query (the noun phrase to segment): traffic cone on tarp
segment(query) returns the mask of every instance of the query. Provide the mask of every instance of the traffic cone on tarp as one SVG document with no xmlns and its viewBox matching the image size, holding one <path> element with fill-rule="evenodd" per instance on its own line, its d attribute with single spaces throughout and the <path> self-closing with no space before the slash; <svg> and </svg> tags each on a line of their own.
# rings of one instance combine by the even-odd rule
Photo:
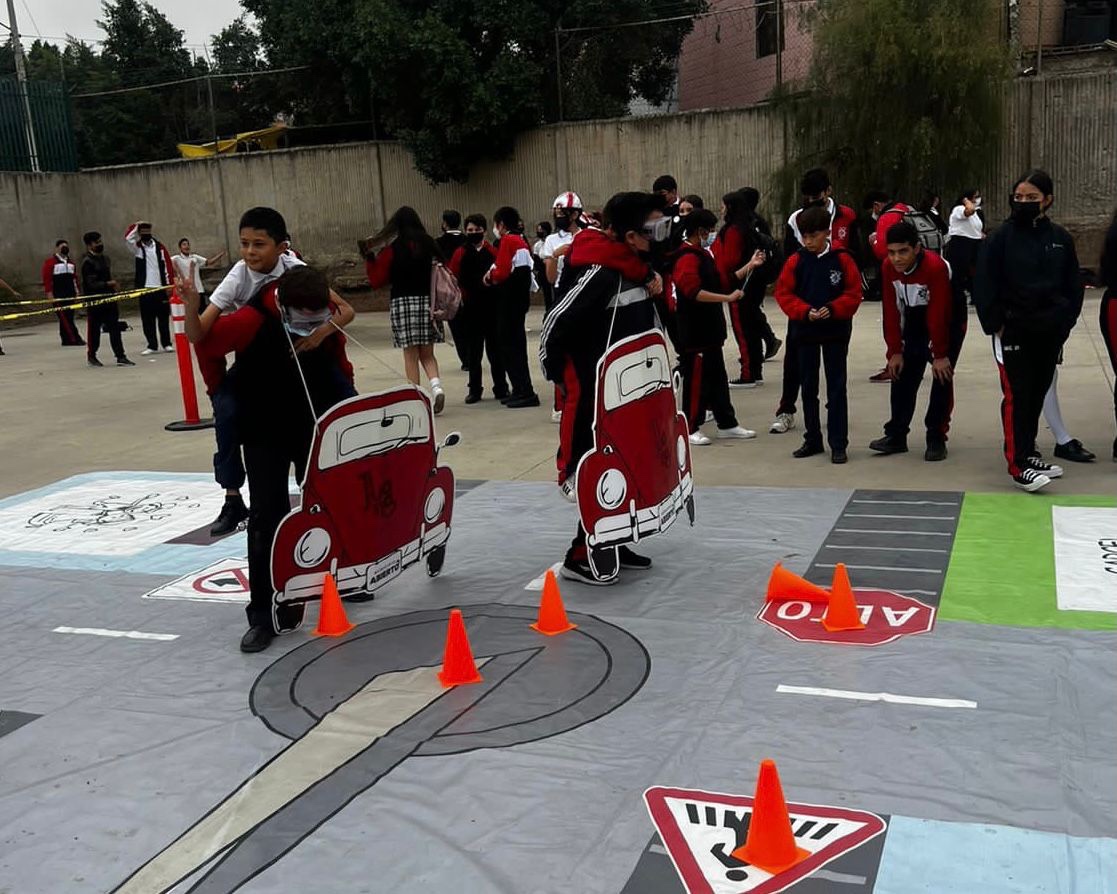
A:
<svg viewBox="0 0 1117 894">
<path fill-rule="evenodd" d="M 809 603 L 825 604 L 829 602 L 829 595 L 826 590 L 811 583 L 784 568 L 778 561 L 773 568 L 769 581 L 766 597 L 767 602 L 805 601 Z"/>
<path fill-rule="evenodd" d="M 481 682 L 483 678 L 478 671 L 471 650 L 460 609 L 452 609 L 450 613 L 442 670 L 438 674 L 439 681 L 447 688 L 458 685 Z"/>
<path fill-rule="evenodd" d="M 556 577 L 552 569 L 548 569 L 545 575 L 541 601 L 537 621 L 529 626 L 537 631 L 549 636 L 563 633 L 574 629 L 578 626 L 570 622 L 565 611 Z"/>
<path fill-rule="evenodd" d="M 761 761 L 753 803 L 752 812 L 745 844 L 732 852 L 733 857 L 774 875 L 785 870 L 809 857 L 811 852 L 796 845 L 789 815 L 775 763 L 769 759 Z"/>
<path fill-rule="evenodd" d="M 354 626 L 348 619 L 341 601 L 334 578 L 331 573 L 326 573 L 323 584 L 323 589 L 320 606 L 318 623 L 314 633 L 320 636 L 341 636 L 352 630 Z"/>
<path fill-rule="evenodd" d="M 866 627 L 860 616 L 844 564 L 838 563 L 835 568 L 828 606 L 821 622 L 824 628 L 831 632 L 862 630 Z"/>
</svg>

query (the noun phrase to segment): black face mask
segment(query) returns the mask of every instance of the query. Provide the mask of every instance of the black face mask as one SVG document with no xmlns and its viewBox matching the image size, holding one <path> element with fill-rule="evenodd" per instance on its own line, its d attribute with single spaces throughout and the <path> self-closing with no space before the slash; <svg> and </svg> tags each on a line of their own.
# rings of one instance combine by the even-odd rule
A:
<svg viewBox="0 0 1117 894">
<path fill-rule="evenodd" d="M 69 253 L 69 247 L 64 245 L 59 248 L 59 252 L 60 256 L 64 257 L 68 257 Z"/>
<path fill-rule="evenodd" d="M 1015 222 L 1023 224 L 1033 224 L 1042 212 L 1042 202 L 1020 202 L 1013 200 L 1011 202 L 1011 217 Z"/>
<path fill-rule="evenodd" d="M 569 225 L 571 218 L 569 214 L 563 213 L 554 215 L 555 224 L 559 230 L 565 230 Z"/>
<path fill-rule="evenodd" d="M 152 234 L 146 234 L 141 236 L 141 241 L 145 243 L 145 244 L 149 244 L 154 241 Z"/>
<path fill-rule="evenodd" d="M 807 201 L 802 206 L 804 210 L 814 207 L 826 207 L 826 199 L 817 199 L 815 200 Z"/>
<path fill-rule="evenodd" d="M 104 249 L 103 244 L 98 244 L 90 247 L 90 251 L 95 254 L 99 254 L 103 253 Z"/>
<path fill-rule="evenodd" d="M 472 232 L 465 234 L 465 240 L 472 245 L 478 245 L 484 240 L 484 232 Z"/>
<path fill-rule="evenodd" d="M 545 231 L 539 230 L 536 233 L 537 238 L 541 240 L 545 240 L 548 234 Z"/>
</svg>

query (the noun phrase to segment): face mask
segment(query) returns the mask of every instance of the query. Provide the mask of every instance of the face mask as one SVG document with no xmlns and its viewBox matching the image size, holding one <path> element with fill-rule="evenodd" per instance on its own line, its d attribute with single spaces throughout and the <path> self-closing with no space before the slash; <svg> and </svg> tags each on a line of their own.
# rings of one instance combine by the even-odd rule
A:
<svg viewBox="0 0 1117 894">
<path fill-rule="evenodd" d="M 149 233 L 150 234 L 145 234 L 141 236 L 141 240 L 145 243 L 150 244 L 153 240 L 153 235 Z"/>
<path fill-rule="evenodd" d="M 498 228 L 494 224 L 493 231 L 494 238 L 499 240 L 501 238 L 501 234 Z"/>
<path fill-rule="evenodd" d="M 809 208 L 816 207 L 825 207 L 827 203 L 825 199 L 820 198 L 806 202 L 802 206 L 804 210 Z"/>
<path fill-rule="evenodd" d="M 716 234 L 714 232 L 710 232 L 702 241 L 702 245 L 707 248 L 711 247 L 714 243 L 716 238 Z"/>
<path fill-rule="evenodd" d="M 538 240 L 544 240 L 548 234 L 541 230 L 537 230 L 536 235 Z"/>
<path fill-rule="evenodd" d="M 468 243 L 472 245 L 478 245 L 483 241 L 485 233 L 481 232 L 471 232 L 466 234 L 465 233 L 465 238 Z"/>
<path fill-rule="evenodd" d="M 1041 202 L 1020 202 L 1013 200 L 1011 203 L 1011 215 L 1013 220 L 1019 223 L 1026 224 L 1034 223 L 1043 210 Z"/>
<path fill-rule="evenodd" d="M 557 213 L 554 214 L 554 219 L 556 224 L 559 229 L 566 229 L 570 222 L 570 216 L 567 212 Z"/>
<path fill-rule="evenodd" d="M 64 257 L 68 257 L 69 253 L 69 246 L 61 246 L 59 250 L 60 256 Z"/>
<path fill-rule="evenodd" d="M 91 251 L 95 254 L 99 254 L 103 253 L 104 249 L 103 244 L 99 244 L 92 246 Z"/>
<path fill-rule="evenodd" d="M 321 325 L 329 320 L 332 315 L 329 307 L 314 311 L 310 311 L 298 308 L 283 307 L 283 322 L 287 331 L 294 337 L 304 337 L 309 335 Z"/>
<path fill-rule="evenodd" d="M 981 208 L 982 204 L 982 200 L 980 196 L 973 199 L 973 203 L 976 208 Z"/>
</svg>

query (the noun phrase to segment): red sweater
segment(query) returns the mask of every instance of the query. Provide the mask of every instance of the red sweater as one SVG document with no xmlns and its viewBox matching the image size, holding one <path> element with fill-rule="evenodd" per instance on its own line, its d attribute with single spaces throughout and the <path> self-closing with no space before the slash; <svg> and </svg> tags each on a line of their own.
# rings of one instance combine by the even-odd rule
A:
<svg viewBox="0 0 1117 894">
<path fill-rule="evenodd" d="M 383 288 L 389 284 L 391 276 L 392 263 L 394 256 L 393 246 L 388 245 L 373 258 L 366 258 L 366 274 L 371 286 L 375 289 Z"/>
<path fill-rule="evenodd" d="M 73 279 L 73 296 L 75 297 L 81 294 L 80 286 L 76 270 L 76 266 L 72 260 L 61 258 L 57 255 L 53 255 L 44 261 L 41 270 L 41 274 L 44 290 L 47 296 L 53 298 L 55 294 L 55 284 L 56 276 L 61 279 L 68 277 Z"/>
<path fill-rule="evenodd" d="M 914 210 L 911 206 L 898 202 L 882 213 L 877 221 L 875 242 L 871 247 L 878 260 L 883 261 L 887 256 L 887 232 L 894 225 L 903 221 L 905 215 Z"/>
<path fill-rule="evenodd" d="M 934 359 L 940 359 L 948 354 L 952 305 L 952 294 L 949 266 L 936 252 L 921 249 L 913 269 L 900 274 L 889 260 L 882 263 L 882 299 L 883 330 L 889 356 L 903 353 L 905 324 L 924 316 Z"/>
<path fill-rule="evenodd" d="M 722 285 L 728 292 L 739 288 L 742 284 L 735 274 L 749 259 L 745 257 L 746 241 L 741 227 L 733 225 L 724 228 L 715 240 L 711 249 L 718 271 L 722 279 Z"/>
<path fill-rule="evenodd" d="M 507 233 L 501 237 L 498 251 L 491 273 L 491 281 L 494 285 L 498 285 L 506 281 L 517 267 L 525 267 L 530 270 L 533 266 L 531 252 L 525 240 L 517 234 Z"/>
</svg>

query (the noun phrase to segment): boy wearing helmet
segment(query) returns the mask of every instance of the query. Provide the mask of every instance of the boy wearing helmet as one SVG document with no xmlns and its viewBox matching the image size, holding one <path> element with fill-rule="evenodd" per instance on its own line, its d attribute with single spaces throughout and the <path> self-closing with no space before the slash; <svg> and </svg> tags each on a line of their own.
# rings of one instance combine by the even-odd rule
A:
<svg viewBox="0 0 1117 894">
<path fill-rule="evenodd" d="M 583 207 L 580 197 L 571 190 L 558 195 L 553 204 L 554 232 L 545 239 L 540 255 L 544 263 L 547 280 L 552 286 L 556 286 L 564 263 L 564 257 L 569 251 L 575 235 L 581 230 L 581 219 Z M 561 392 L 555 387 L 552 411 L 552 422 L 561 422 L 563 408 Z M 559 473 L 561 478 L 563 474 L 563 467 L 560 460 Z"/>
</svg>

